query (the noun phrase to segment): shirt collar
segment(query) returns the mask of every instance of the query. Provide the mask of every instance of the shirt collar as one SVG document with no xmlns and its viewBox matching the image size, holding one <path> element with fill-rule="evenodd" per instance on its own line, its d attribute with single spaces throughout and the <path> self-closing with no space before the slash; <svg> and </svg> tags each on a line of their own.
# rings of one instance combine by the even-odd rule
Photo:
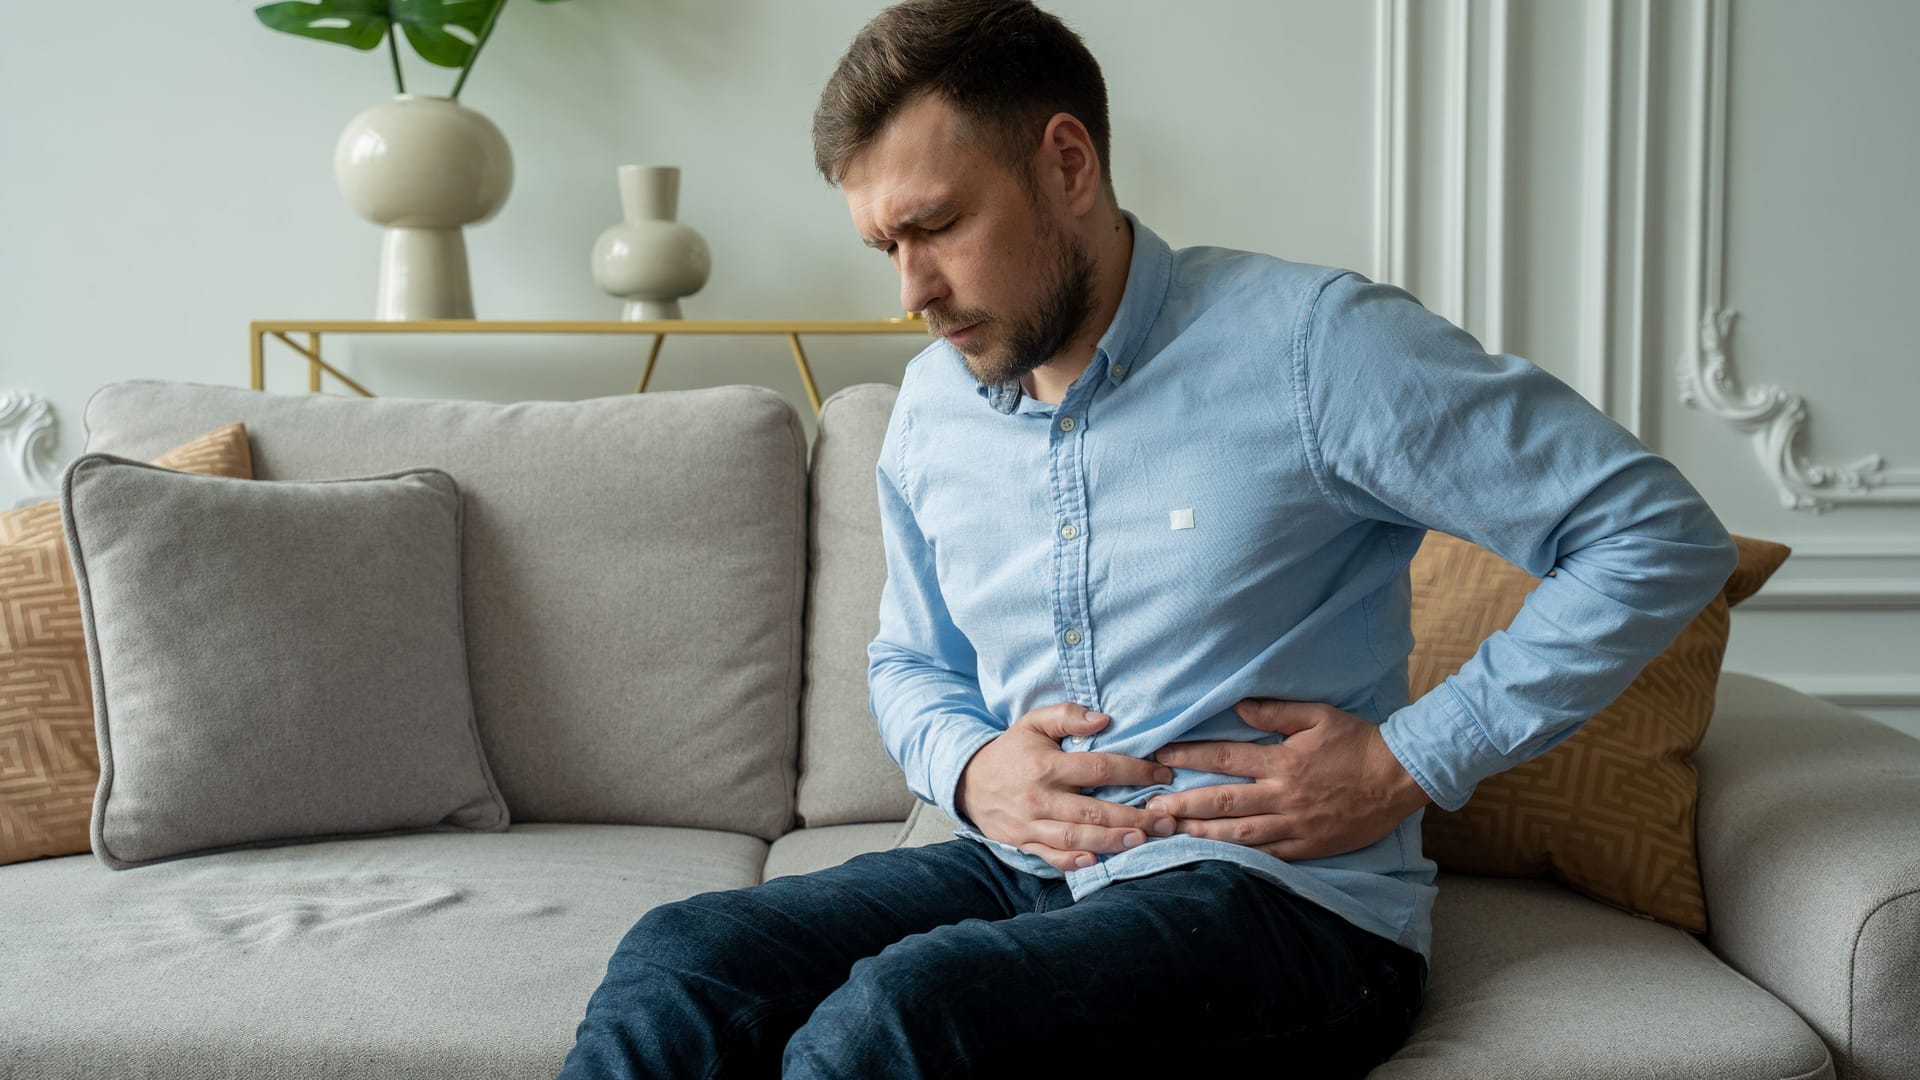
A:
<svg viewBox="0 0 1920 1080">
<path fill-rule="evenodd" d="M 1121 212 L 1132 229 L 1133 246 L 1126 284 L 1114 317 L 1098 343 L 1095 357 L 1082 377 L 1104 378 L 1115 388 L 1149 359 L 1139 354 L 1140 347 L 1164 305 L 1171 277 L 1171 249 L 1163 240 L 1128 211 Z M 978 392 L 997 412 L 1012 414 L 1024 395 L 1016 379 L 977 387 Z M 965 365 L 955 350 L 955 358 Z"/>
</svg>

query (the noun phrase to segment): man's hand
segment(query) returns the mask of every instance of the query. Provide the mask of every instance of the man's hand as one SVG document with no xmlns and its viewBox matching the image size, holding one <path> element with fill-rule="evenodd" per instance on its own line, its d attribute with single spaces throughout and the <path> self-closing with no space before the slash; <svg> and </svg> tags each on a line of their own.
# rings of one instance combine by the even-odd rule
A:
<svg viewBox="0 0 1920 1080">
<path fill-rule="evenodd" d="M 1253 727 L 1289 736 L 1284 743 L 1264 745 L 1226 740 L 1169 744 L 1154 756 L 1163 764 L 1249 778 L 1253 783 L 1216 785 L 1150 799 L 1146 808 L 1175 815 L 1180 833 L 1256 847 L 1286 861 L 1322 858 L 1364 848 L 1386 836 L 1409 815 L 1432 801 L 1389 750 L 1377 727 L 1365 719 L 1324 704 L 1248 698 L 1236 704 L 1236 712 Z"/>
<path fill-rule="evenodd" d="M 1093 865 L 1095 854 L 1115 853 L 1144 843 L 1146 833 L 1167 836 L 1174 831 L 1173 817 L 1081 795 L 1081 789 L 1110 785 L 1146 785 L 1170 782 L 1171 769 L 1147 760 L 1100 752 L 1067 753 L 1058 746 L 1059 739 L 1098 732 L 1111 718 L 1071 702 L 1035 708 L 974 754 L 963 771 L 957 795 L 957 809 L 984 835 L 1038 856 L 1062 871 Z"/>
</svg>

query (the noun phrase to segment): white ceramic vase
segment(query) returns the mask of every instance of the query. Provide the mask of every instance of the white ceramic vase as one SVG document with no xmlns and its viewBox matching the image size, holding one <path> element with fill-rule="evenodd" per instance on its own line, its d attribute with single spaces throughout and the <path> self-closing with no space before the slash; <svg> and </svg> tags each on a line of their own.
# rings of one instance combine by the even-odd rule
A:
<svg viewBox="0 0 1920 1080">
<path fill-rule="evenodd" d="M 498 128 L 484 116 L 446 97 L 403 95 L 363 111 L 350 122 L 335 147 L 334 168 L 339 189 L 359 214 L 386 229 L 382 249 L 376 319 L 389 320 L 471 318 L 475 315 L 462 227 L 485 221 L 498 213 L 512 188 L 513 166 L 509 146 Z"/>
<path fill-rule="evenodd" d="M 710 253 L 704 238 L 691 227 L 675 221 L 680 173 L 679 168 L 624 165 L 616 170 L 624 220 L 602 232 L 591 254 L 594 281 L 606 292 L 626 300 L 621 319 L 629 321 L 682 318 L 679 300 L 700 290 L 710 275 Z"/>
</svg>

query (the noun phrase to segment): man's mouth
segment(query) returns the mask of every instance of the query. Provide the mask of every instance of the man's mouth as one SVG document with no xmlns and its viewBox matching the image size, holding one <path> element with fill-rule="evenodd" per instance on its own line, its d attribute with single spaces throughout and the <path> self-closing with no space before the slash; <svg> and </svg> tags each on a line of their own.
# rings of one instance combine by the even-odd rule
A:
<svg viewBox="0 0 1920 1080">
<path fill-rule="evenodd" d="M 959 345 L 970 339 L 982 324 L 977 322 L 949 330 L 944 330 L 939 333 L 952 344 Z"/>
</svg>

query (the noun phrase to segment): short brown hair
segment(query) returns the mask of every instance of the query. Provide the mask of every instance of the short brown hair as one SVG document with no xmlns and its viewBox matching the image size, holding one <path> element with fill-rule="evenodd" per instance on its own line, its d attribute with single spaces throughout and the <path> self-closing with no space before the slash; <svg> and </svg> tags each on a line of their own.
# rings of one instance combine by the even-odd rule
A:
<svg viewBox="0 0 1920 1080">
<path fill-rule="evenodd" d="M 816 165 L 830 183 L 840 184 L 848 165 L 903 104 L 923 93 L 936 93 L 953 107 L 996 158 L 1024 179 L 1031 179 L 1029 163 L 1044 125 L 1055 113 L 1070 113 L 1085 126 L 1093 140 L 1105 181 L 1111 187 L 1107 93 L 1099 65 L 1078 35 L 1057 18 L 1026 0 L 907 0 L 882 10 L 854 39 L 826 85 L 814 117 L 813 136 Z"/>
</svg>

